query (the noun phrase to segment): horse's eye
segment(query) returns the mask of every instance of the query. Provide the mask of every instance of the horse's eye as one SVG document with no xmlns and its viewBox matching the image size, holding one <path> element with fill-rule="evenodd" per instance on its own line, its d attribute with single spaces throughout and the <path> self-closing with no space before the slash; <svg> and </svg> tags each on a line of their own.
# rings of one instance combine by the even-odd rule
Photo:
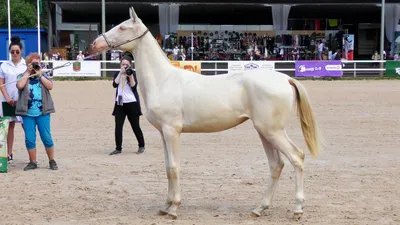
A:
<svg viewBox="0 0 400 225">
<path fill-rule="evenodd" d="M 121 30 L 125 30 L 126 28 L 126 27 L 122 25 L 118 28 Z"/>
</svg>

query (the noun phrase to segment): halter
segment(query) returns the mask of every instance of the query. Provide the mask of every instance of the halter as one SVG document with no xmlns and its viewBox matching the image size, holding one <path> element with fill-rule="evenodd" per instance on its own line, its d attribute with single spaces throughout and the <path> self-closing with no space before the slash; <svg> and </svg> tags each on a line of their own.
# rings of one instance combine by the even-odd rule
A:
<svg viewBox="0 0 400 225">
<path fill-rule="evenodd" d="M 148 30 L 150 29 L 146 29 L 146 31 L 142 34 L 138 36 L 131 39 L 129 39 L 125 41 L 120 44 L 116 45 L 111 45 L 107 38 L 106 37 L 104 33 L 100 34 L 100 36 L 102 36 L 106 42 L 108 46 L 108 48 L 113 49 L 121 46 L 125 44 L 129 43 L 133 41 L 141 38 L 150 31 Z"/>
</svg>

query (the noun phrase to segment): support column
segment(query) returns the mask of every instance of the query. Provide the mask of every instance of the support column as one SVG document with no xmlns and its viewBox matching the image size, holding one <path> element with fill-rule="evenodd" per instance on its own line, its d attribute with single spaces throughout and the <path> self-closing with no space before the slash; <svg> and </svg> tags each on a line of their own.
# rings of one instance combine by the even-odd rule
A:
<svg viewBox="0 0 400 225">
<path fill-rule="evenodd" d="M 385 0 L 382 0 L 381 11 L 381 27 L 380 44 L 380 53 L 379 53 L 381 57 L 380 59 L 383 60 L 384 41 L 385 22 Z M 384 63 L 381 62 L 380 64 L 380 68 L 383 69 L 384 67 Z M 380 71 L 380 77 L 382 78 L 384 73 L 383 71 Z"/>
<path fill-rule="evenodd" d="M 271 6 L 272 10 L 272 13 L 274 30 L 287 30 L 288 24 L 288 19 L 290 11 L 291 5 L 281 4 L 275 4 Z"/>
<path fill-rule="evenodd" d="M 176 33 L 178 29 L 179 25 L 179 4 L 178 4 L 173 3 L 169 5 L 169 24 L 170 22 L 169 32 Z"/>
<path fill-rule="evenodd" d="M 400 16 L 400 4 L 385 4 L 385 14 L 384 12 L 385 18 L 385 29 L 386 37 L 391 43 L 391 47 L 390 54 L 394 56 L 395 40 L 395 34 L 398 22 L 399 22 Z M 380 54 L 382 55 L 382 51 Z"/>
<path fill-rule="evenodd" d="M 52 15 L 51 11 L 52 7 L 51 8 L 52 4 L 50 1 L 46 1 L 48 2 L 47 6 L 48 26 L 48 52 L 51 52 L 51 50 L 53 46 L 53 32 Z M 49 56 L 50 58 L 50 55 Z"/>
<path fill-rule="evenodd" d="M 158 5 L 159 13 L 159 26 L 160 34 L 163 38 L 164 40 L 165 35 L 168 34 L 169 26 L 169 8 L 168 3 L 163 3 Z"/>
<path fill-rule="evenodd" d="M 165 39 L 165 35 L 169 34 L 171 32 L 176 33 L 178 29 L 179 25 L 179 4 L 169 3 L 163 3 L 158 5 L 159 11 L 159 23 L 160 35 Z"/>
<path fill-rule="evenodd" d="M 102 33 L 104 34 L 106 31 L 106 25 L 105 4 L 105 0 L 102 0 Z M 102 54 L 102 60 L 105 61 L 106 59 L 106 51 L 103 51 Z M 101 67 L 104 69 L 106 69 L 106 63 L 101 63 Z M 106 71 L 103 71 L 102 73 L 102 77 L 105 77 L 106 75 Z"/>
<path fill-rule="evenodd" d="M 56 43 L 56 47 L 59 47 L 59 32 L 58 25 L 59 27 L 62 23 L 62 11 L 61 7 L 57 4 L 55 4 L 56 14 L 55 12 L 56 21 L 55 19 L 56 23 L 55 29 Z"/>
</svg>

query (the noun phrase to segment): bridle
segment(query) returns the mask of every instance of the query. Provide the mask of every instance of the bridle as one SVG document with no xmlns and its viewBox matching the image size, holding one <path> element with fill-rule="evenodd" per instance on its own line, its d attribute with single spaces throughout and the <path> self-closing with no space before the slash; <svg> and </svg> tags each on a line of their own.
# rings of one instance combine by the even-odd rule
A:
<svg viewBox="0 0 400 225">
<path fill-rule="evenodd" d="M 106 42 L 108 47 L 108 48 L 113 49 L 121 46 L 125 44 L 129 43 L 133 41 L 141 38 L 150 31 L 149 30 L 148 27 L 145 32 L 144 30 L 144 33 L 138 36 L 131 39 L 129 39 L 119 44 L 115 45 L 111 45 L 107 38 L 106 37 L 104 33 L 103 33 L 98 36 L 102 36 Z"/>
</svg>

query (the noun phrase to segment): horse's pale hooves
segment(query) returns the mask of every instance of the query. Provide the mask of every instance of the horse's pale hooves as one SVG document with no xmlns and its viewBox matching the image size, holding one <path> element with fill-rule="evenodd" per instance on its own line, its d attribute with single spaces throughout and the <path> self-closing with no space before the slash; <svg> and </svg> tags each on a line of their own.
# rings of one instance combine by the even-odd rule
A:
<svg viewBox="0 0 400 225">
<path fill-rule="evenodd" d="M 253 210 L 251 213 L 252 216 L 255 217 L 261 217 L 261 212 L 260 212 L 257 210 Z"/>
<path fill-rule="evenodd" d="M 178 218 L 176 217 L 178 217 L 176 212 L 169 212 L 167 213 L 168 217 L 170 217 L 171 219 L 175 219 L 174 220 Z"/>
<path fill-rule="evenodd" d="M 303 215 L 303 212 L 295 212 L 294 215 L 294 220 L 298 221 L 299 220 L 300 220 Z"/>
<path fill-rule="evenodd" d="M 160 209 L 158 213 L 160 215 L 167 215 L 168 213 L 168 212 L 162 209 Z"/>
</svg>

